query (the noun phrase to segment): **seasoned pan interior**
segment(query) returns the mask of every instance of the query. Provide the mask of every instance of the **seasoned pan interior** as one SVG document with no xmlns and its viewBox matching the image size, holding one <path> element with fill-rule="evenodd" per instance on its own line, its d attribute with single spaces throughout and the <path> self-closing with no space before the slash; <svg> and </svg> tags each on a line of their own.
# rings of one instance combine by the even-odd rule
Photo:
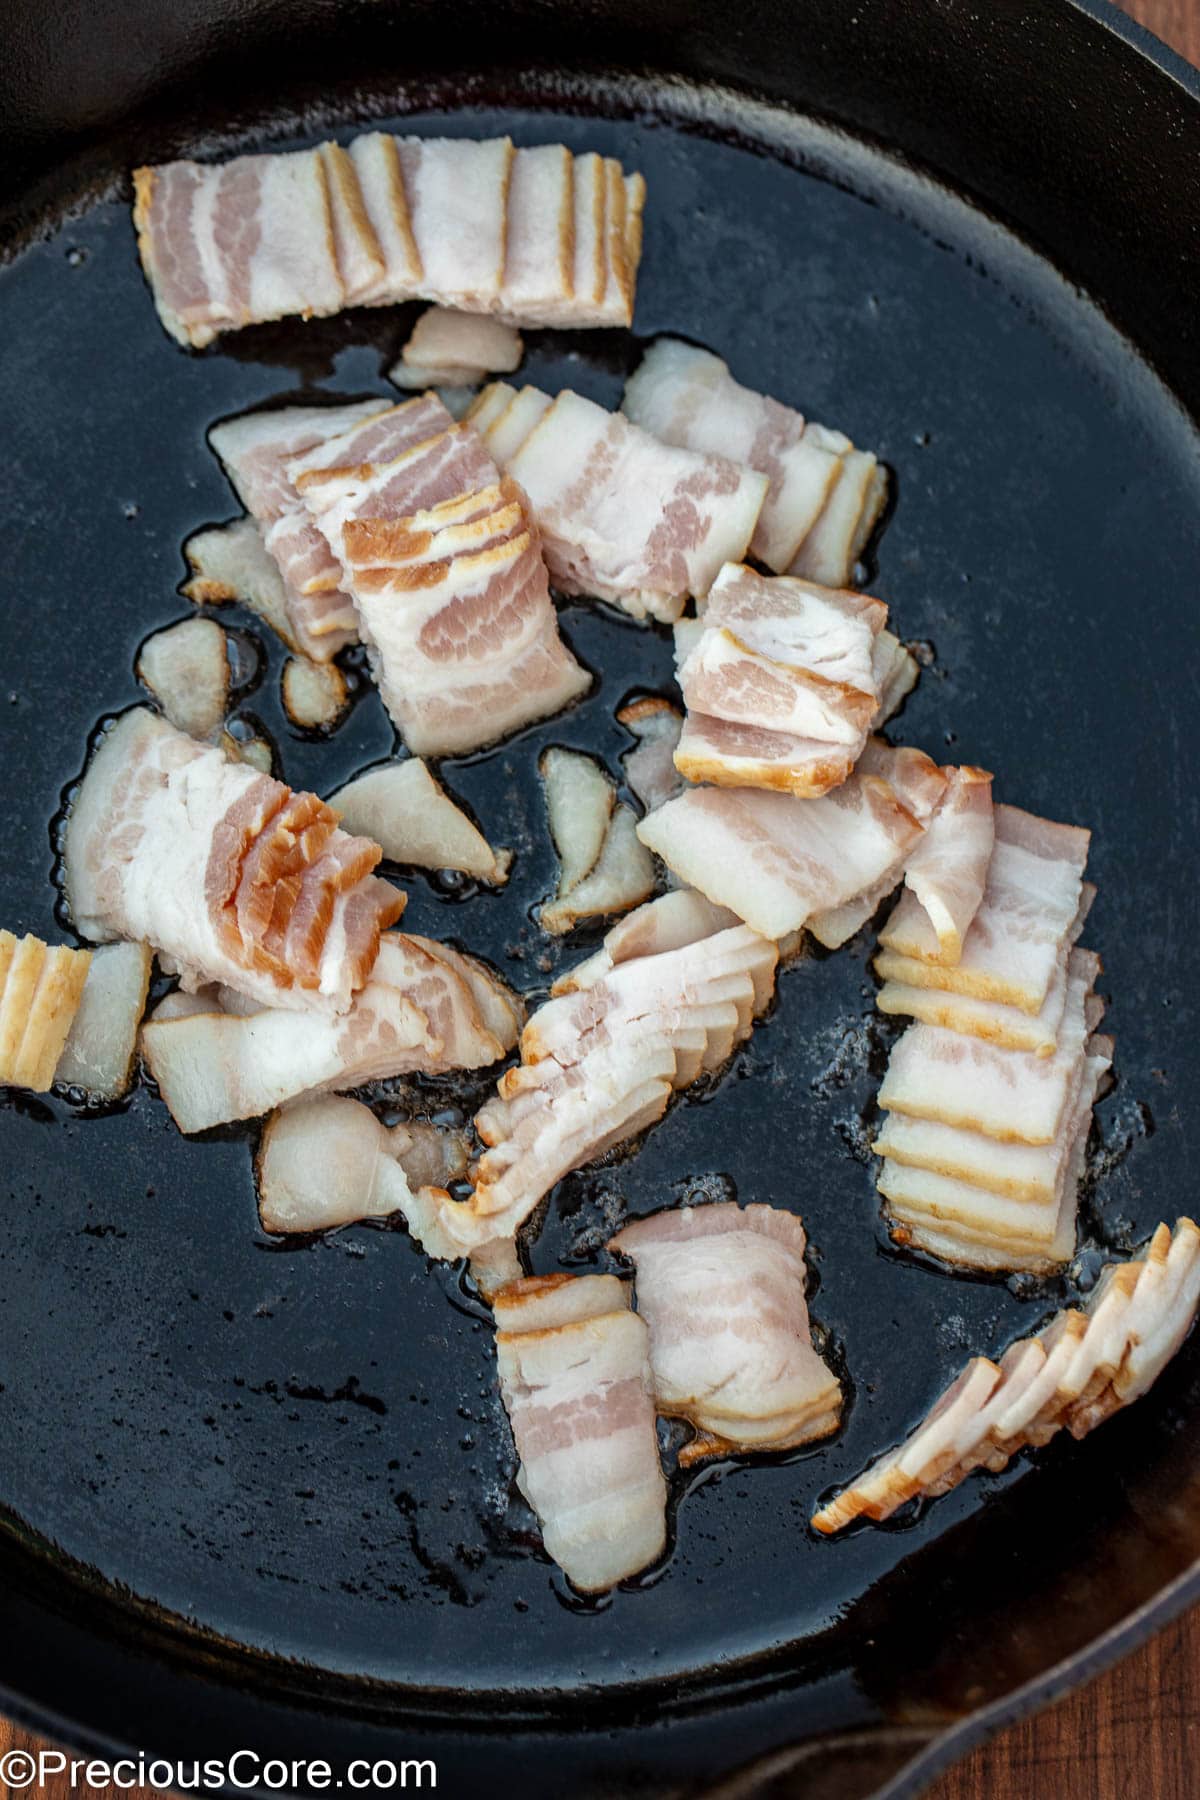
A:
<svg viewBox="0 0 1200 1800">
<path fill-rule="evenodd" d="M 663 1564 L 600 1603 L 580 1601 L 541 1552 L 533 1519 L 517 1495 L 485 1315 L 447 1267 L 427 1261 L 399 1230 L 364 1227 L 281 1247 L 258 1229 L 250 1168 L 254 1128 L 184 1140 L 146 1086 L 109 1113 L 8 1093 L 0 1097 L 0 1166 L 8 1216 L 0 1242 L 0 1501 L 12 1526 L 98 1578 L 235 1645 L 353 1679 L 459 1693 L 463 1722 L 509 1695 L 615 1695 L 646 1683 L 656 1712 L 688 1685 L 782 1663 L 805 1674 L 810 1718 L 849 1726 L 894 1710 L 904 1670 L 880 1661 L 879 1639 L 954 1630 L 970 1568 L 988 1606 L 1091 1554 L 1090 1531 L 1119 1533 L 1133 1506 L 1124 1473 L 1168 1456 L 1200 1383 L 1194 1347 L 1136 1415 L 962 1487 L 915 1518 L 822 1543 L 806 1527 L 812 1504 L 909 1425 L 971 1352 L 993 1353 L 1089 1285 L 1105 1250 L 1128 1248 L 1194 1202 L 1197 795 L 1191 725 L 1197 701 L 1195 573 L 1200 524 L 1195 432 L 1125 339 L 1045 262 L 976 211 L 864 146 L 776 113 L 628 88 L 553 106 L 464 107 L 406 117 L 404 129 L 595 146 L 644 171 L 650 189 L 636 333 L 533 334 L 526 378 L 615 402 L 644 339 L 669 329 L 728 356 L 738 377 L 840 426 L 891 464 L 897 493 L 866 582 L 929 663 L 890 736 L 997 772 L 997 797 L 1095 830 L 1089 873 L 1100 889 L 1088 936 L 1103 955 L 1119 1081 L 1098 1110 L 1080 1258 L 1064 1281 L 958 1279 L 887 1246 L 865 1143 L 892 1028 L 873 1012 L 870 929 L 838 955 L 810 954 L 782 975 L 776 1009 L 712 1089 L 685 1096 L 635 1152 L 562 1182 L 531 1250 L 532 1270 L 599 1268 L 615 1222 L 699 1192 L 797 1209 L 813 1243 L 812 1310 L 849 1382 L 845 1429 L 816 1450 L 676 1478 L 671 1549 Z M 0 923 L 60 936 L 52 825 L 98 721 L 140 698 L 131 668 L 141 639 L 190 609 L 176 595 L 186 535 L 237 510 L 203 434 L 215 419 L 280 396 L 389 393 L 382 372 L 408 333 L 410 310 L 266 327 L 189 356 L 163 335 L 139 274 L 126 202 L 117 195 L 61 220 L 0 272 L 0 385 L 9 407 L 0 622 Z M 442 772 L 517 865 L 498 895 L 410 874 L 407 924 L 477 949 L 535 997 L 595 936 L 551 946 L 531 917 L 554 872 L 534 763 L 547 742 L 596 751 L 619 773 L 619 702 L 670 685 L 669 637 L 580 603 L 562 609 L 563 633 L 599 679 L 580 708 Z M 244 714 L 266 726 L 291 784 L 325 791 L 391 751 L 392 729 L 364 674 L 352 716 L 328 742 L 297 734 L 278 707 L 279 652 L 245 615 L 221 614 L 246 631 Z M 396 1105 L 468 1110 L 488 1089 L 485 1081 L 396 1084 Z M 951 1668 L 945 1706 L 965 1703 Z"/>
</svg>

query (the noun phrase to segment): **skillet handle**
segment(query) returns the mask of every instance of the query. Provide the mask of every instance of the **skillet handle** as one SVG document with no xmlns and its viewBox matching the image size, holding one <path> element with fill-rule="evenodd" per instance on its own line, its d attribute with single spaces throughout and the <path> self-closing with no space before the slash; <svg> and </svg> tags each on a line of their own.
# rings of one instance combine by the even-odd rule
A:
<svg viewBox="0 0 1200 1800">
<path fill-rule="evenodd" d="M 703 1792 L 702 1800 L 884 1800 L 885 1795 L 909 1790 L 904 1774 L 925 1761 L 925 1755 L 944 1733 L 933 1726 L 885 1727 L 824 1737 L 778 1749 L 747 1763 Z M 936 1758 L 930 1768 L 921 1771 L 927 1781 L 937 1766 Z"/>
</svg>

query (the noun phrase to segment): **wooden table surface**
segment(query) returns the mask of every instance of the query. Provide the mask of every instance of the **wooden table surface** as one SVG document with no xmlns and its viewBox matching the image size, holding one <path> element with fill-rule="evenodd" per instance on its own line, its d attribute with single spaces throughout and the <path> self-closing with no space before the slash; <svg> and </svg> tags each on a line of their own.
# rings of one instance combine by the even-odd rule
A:
<svg viewBox="0 0 1200 1800">
<path fill-rule="evenodd" d="M 1139 1651 L 1058 1704 L 1005 1730 L 936 1781 L 924 1800 L 1006 1800 L 1018 1794 L 1028 1800 L 1197 1800 L 1200 1784 L 1200 1606 L 1185 1615 Z M 1118 0 L 1122 8 L 1195 64 L 1200 64 L 1200 0 Z M 9 1787 L 0 1779 L 0 1800 L 20 1800 L 36 1791 L 52 1800 L 88 1800 L 103 1793 L 111 1800 L 115 1790 L 69 1785 L 66 1776 L 52 1778 L 39 1789 Z M 0 1758 L 10 1749 L 39 1750 L 39 1740 L 0 1717 Z M 130 1800 L 155 1800 L 157 1789 L 124 1789 Z M 985 4 L 1004 5 L 1006 0 L 985 0 Z"/>
</svg>

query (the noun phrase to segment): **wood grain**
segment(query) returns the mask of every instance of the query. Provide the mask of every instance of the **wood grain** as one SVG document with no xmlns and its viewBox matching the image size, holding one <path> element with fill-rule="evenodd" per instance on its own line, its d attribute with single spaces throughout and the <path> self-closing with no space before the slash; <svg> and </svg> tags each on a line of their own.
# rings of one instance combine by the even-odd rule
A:
<svg viewBox="0 0 1200 1800">
<path fill-rule="evenodd" d="M 934 1783 L 924 1800 L 1006 1800 L 1019 1794 L 1029 1800 L 1195 1800 L 1200 1782 L 1200 1608 L 1196 1608 L 1126 1660 L 1054 1706 L 1008 1728 Z M 1194 63 L 1200 64 L 1200 0 L 1118 0 L 1125 11 Z M 0 1800 L 24 1800 L 35 1792 L 55 1800 L 113 1800 L 113 1791 L 82 1783 L 72 1788 L 66 1776 L 57 1776 L 38 1788 L 11 1789 L 0 1780 Z M 37 1753 L 41 1741 L 0 1717 L 0 1758 L 12 1748 Z M 128 1800 L 163 1800 L 158 1789 L 127 1790 Z"/>
</svg>

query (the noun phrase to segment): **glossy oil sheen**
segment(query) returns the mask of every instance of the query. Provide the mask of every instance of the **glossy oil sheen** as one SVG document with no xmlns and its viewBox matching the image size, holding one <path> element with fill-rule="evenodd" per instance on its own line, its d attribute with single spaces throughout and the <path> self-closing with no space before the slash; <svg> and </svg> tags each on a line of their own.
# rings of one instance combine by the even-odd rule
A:
<svg viewBox="0 0 1200 1800">
<path fill-rule="evenodd" d="M 602 1242 L 621 1219 L 700 1193 L 795 1208 L 812 1241 L 812 1313 L 848 1380 L 847 1423 L 835 1441 L 789 1458 L 715 1466 L 673 1487 L 671 1548 L 664 1564 L 599 1604 L 579 1602 L 545 1558 L 518 1496 L 486 1322 L 451 1270 L 427 1261 L 400 1230 L 362 1228 L 283 1247 L 257 1228 L 248 1127 L 184 1140 L 148 1089 L 107 1115 L 8 1094 L 1 1103 L 0 1502 L 14 1527 L 131 1595 L 226 1641 L 329 1676 L 252 1663 L 223 1701 L 225 1725 L 296 1734 L 312 1729 L 270 1696 L 292 1680 L 344 1711 L 371 1701 L 375 1722 L 336 1728 L 388 1738 L 390 1716 L 471 1768 L 471 1727 L 515 1726 L 487 1755 L 516 1760 L 535 1792 L 562 1778 L 514 1723 L 568 1709 L 602 1736 L 572 1739 L 579 1786 L 734 1765 L 792 1736 L 961 1710 L 1047 1665 L 1007 1625 L 1016 1598 L 1062 1653 L 1082 1641 L 1036 1599 L 1074 1569 L 1097 1625 L 1118 1617 L 1136 1574 L 1112 1568 L 1103 1598 L 1090 1585 L 1112 1536 L 1148 1535 L 1137 1573 L 1175 1573 L 1186 1532 L 1160 1504 L 1200 1374 L 1190 1345 L 1152 1400 L 1078 1447 L 1060 1442 L 1000 1477 L 972 1481 L 916 1518 L 822 1542 L 806 1528 L 814 1503 L 910 1425 L 970 1353 L 995 1353 L 1093 1280 L 1102 1249 L 1124 1250 L 1192 1204 L 1198 927 L 1195 878 L 1197 444 L 1175 404 L 1096 310 L 996 225 L 862 145 L 719 95 L 658 97 L 659 117 L 625 118 L 509 109 L 417 114 L 404 129 L 551 139 L 610 152 L 646 173 L 650 197 L 636 324 L 639 339 L 676 331 L 729 357 L 736 374 L 875 448 L 894 470 L 897 500 L 869 572 L 900 633 L 935 652 L 891 736 L 996 771 L 999 798 L 1094 829 L 1091 875 L 1101 890 L 1086 937 L 1103 954 L 1119 1081 L 1099 1110 L 1080 1259 L 1067 1280 L 1038 1283 L 958 1279 L 888 1248 L 865 1146 L 892 1030 L 873 1012 L 869 930 L 836 956 L 809 955 L 781 976 L 777 1006 L 712 1090 L 686 1096 L 635 1153 L 562 1182 L 531 1250 L 532 1269 L 607 1267 Z M 175 596 L 186 535 L 237 510 L 203 433 L 214 420 L 273 398 L 379 393 L 412 311 L 262 328 L 188 356 L 161 332 L 140 276 L 125 203 L 98 200 L 0 271 L 0 388 L 8 402 L 0 635 L 0 922 L 56 935 L 51 825 L 99 720 L 139 699 L 132 661 L 144 635 L 190 610 Z M 549 946 L 531 917 L 555 870 L 534 765 L 548 742 L 593 750 L 619 775 L 621 700 L 670 687 L 669 637 L 578 603 L 562 610 L 563 633 L 599 679 L 578 709 L 441 774 L 517 864 L 501 893 L 454 892 L 414 872 L 405 924 L 469 945 L 535 996 L 597 936 Z M 262 678 L 238 702 L 276 742 L 285 779 L 326 792 L 392 750 L 392 729 L 365 676 L 351 717 L 328 742 L 295 733 L 278 707 L 279 646 L 266 643 Z M 524 376 L 615 403 L 640 344 L 624 334 L 532 335 Z M 398 1107 L 471 1109 L 489 1085 L 397 1086 Z M 719 1691 L 743 1706 L 714 1749 Z M 990 1657 L 976 1667 L 980 1622 L 991 1617 Z"/>
</svg>

